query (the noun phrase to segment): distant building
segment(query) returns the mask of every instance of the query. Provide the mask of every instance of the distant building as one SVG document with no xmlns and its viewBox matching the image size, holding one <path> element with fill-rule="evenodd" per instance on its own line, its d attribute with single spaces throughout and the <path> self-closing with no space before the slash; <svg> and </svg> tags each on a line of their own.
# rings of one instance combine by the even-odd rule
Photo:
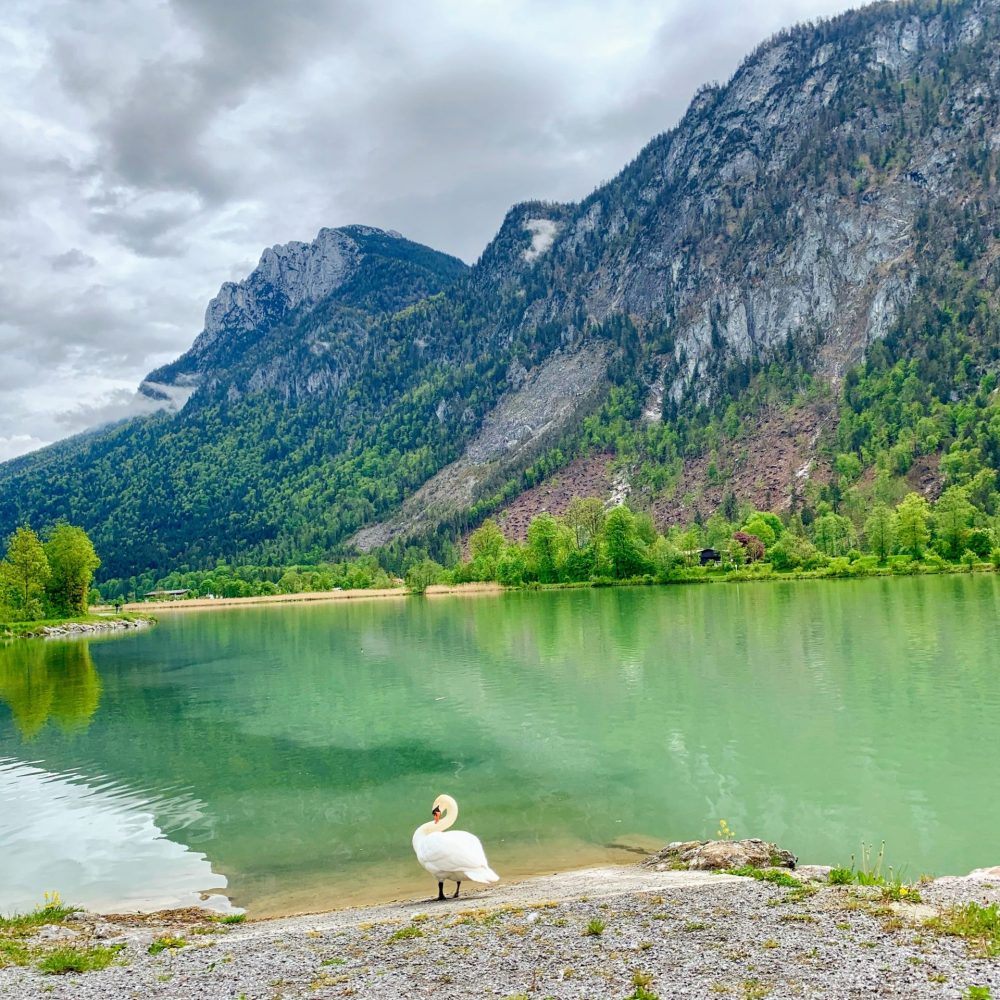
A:
<svg viewBox="0 0 1000 1000">
<path fill-rule="evenodd" d="M 700 565 L 704 566 L 710 563 L 717 563 L 721 561 L 721 556 L 719 552 L 712 548 L 705 548 L 700 551 Z"/>
<path fill-rule="evenodd" d="M 143 595 L 144 599 L 155 600 L 173 600 L 181 598 L 191 593 L 190 589 L 177 589 L 173 590 L 156 590 L 148 592 Z"/>
</svg>

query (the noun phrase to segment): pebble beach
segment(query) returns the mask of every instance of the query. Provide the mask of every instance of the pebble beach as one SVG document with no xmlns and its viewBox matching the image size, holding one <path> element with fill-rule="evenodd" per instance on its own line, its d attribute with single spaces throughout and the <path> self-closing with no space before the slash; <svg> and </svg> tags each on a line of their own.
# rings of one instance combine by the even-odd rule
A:
<svg viewBox="0 0 1000 1000">
<path fill-rule="evenodd" d="M 598 1000 L 706 998 L 937 998 L 1000 997 L 1000 961 L 979 943 L 941 931 L 937 918 L 973 901 L 984 907 L 1000 902 L 1000 869 L 990 869 L 971 876 L 938 879 L 919 886 L 916 902 L 887 901 L 878 887 L 826 884 L 827 869 L 805 867 L 791 874 L 802 882 L 799 888 L 743 877 L 699 871 L 658 871 L 637 865 L 568 872 L 490 888 L 441 903 L 429 898 L 313 915 L 225 924 L 200 911 L 116 916 L 81 914 L 41 931 L 43 947 L 100 945 L 119 948 L 112 964 L 100 971 L 46 976 L 33 964 L 0 968 L 0 997 L 123 1000 L 141 998 L 230 998 L 234 1000 L 283 1000 L 293 998 L 503 998 L 507 1000 Z"/>
</svg>

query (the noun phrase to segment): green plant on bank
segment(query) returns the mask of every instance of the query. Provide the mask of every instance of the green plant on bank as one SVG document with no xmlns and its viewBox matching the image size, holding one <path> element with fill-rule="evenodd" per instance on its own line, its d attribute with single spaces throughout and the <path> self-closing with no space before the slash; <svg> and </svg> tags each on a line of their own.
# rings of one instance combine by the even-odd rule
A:
<svg viewBox="0 0 1000 1000">
<path fill-rule="evenodd" d="M 751 878 L 790 888 L 801 888 L 802 882 L 789 874 L 786 870 L 774 868 L 770 869 L 761 869 L 751 865 L 746 865 L 741 867 L 726 869 L 723 873 L 738 876 Z"/>
<path fill-rule="evenodd" d="M 878 852 L 873 858 L 872 851 L 872 846 L 862 841 L 860 859 L 855 874 L 855 880 L 859 885 L 880 886 L 884 884 L 885 880 L 882 874 L 882 868 L 885 858 L 885 841 L 882 841 Z M 855 864 L 855 859 L 852 854 L 852 870 Z"/>
<path fill-rule="evenodd" d="M 216 918 L 217 922 L 228 925 L 241 923 L 245 922 L 247 918 L 245 913 L 232 913 Z"/>
<path fill-rule="evenodd" d="M 885 858 L 885 842 L 883 841 L 877 854 L 872 855 L 872 846 L 862 841 L 860 863 L 855 867 L 855 858 L 852 854 L 850 867 L 839 866 L 831 869 L 827 879 L 830 885 L 858 885 L 880 888 L 882 900 L 891 901 L 917 903 L 922 900 L 918 888 L 903 879 L 904 869 L 894 870 L 892 866 L 886 866 L 883 874 Z"/>
<path fill-rule="evenodd" d="M 147 950 L 150 955 L 156 955 L 168 950 L 176 950 L 187 946 L 189 943 L 185 938 L 176 936 L 164 935 L 155 939 L 150 945 Z"/>
<path fill-rule="evenodd" d="M 53 924 L 60 924 L 73 913 L 78 912 L 78 908 L 64 905 L 57 892 L 44 894 L 43 902 L 31 913 L 0 916 L 0 968 L 12 965 L 27 965 L 42 952 L 41 949 L 30 947 L 25 940 L 43 926 Z"/>
<path fill-rule="evenodd" d="M 963 1000 L 992 1000 L 992 994 L 989 986 L 969 985 L 963 996 Z"/>
<path fill-rule="evenodd" d="M 19 939 L 0 936 L 0 969 L 13 965 L 26 965 L 31 961 L 32 951 Z"/>
<path fill-rule="evenodd" d="M 55 975 L 103 970 L 109 966 L 125 946 L 120 944 L 109 946 L 95 946 L 86 948 L 70 947 L 61 947 L 50 951 L 38 961 L 37 966 L 42 973 Z"/>
<path fill-rule="evenodd" d="M 424 933 L 419 927 L 411 926 L 399 929 L 389 936 L 389 942 L 396 942 L 425 936 Z"/>
<path fill-rule="evenodd" d="M 646 988 L 651 984 L 653 978 L 651 974 L 646 973 L 639 971 L 635 971 L 632 977 L 633 993 L 625 1000 L 659 1000 L 658 996 Z"/>
<path fill-rule="evenodd" d="M 964 938 L 979 952 L 986 957 L 995 957 L 1000 955 L 1000 908 L 996 902 L 984 907 L 976 902 L 970 902 L 964 905 L 951 908 L 927 922 L 926 926 L 942 934 Z"/>
<path fill-rule="evenodd" d="M 584 936 L 599 936 L 603 934 L 606 928 L 605 922 L 599 918 L 594 917 L 589 921 L 584 931 Z"/>
<path fill-rule="evenodd" d="M 0 934 L 7 933 L 17 934 L 30 933 L 39 927 L 49 924 L 61 923 L 70 915 L 79 911 L 78 907 L 64 905 L 58 892 L 45 893 L 42 903 L 32 912 L 25 914 L 17 914 L 6 917 L 0 916 Z"/>
</svg>

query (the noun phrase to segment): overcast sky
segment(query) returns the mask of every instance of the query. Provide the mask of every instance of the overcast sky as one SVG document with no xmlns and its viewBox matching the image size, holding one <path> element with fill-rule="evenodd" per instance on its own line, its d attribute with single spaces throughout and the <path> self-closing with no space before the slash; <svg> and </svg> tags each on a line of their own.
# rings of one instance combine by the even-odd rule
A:
<svg viewBox="0 0 1000 1000">
<path fill-rule="evenodd" d="M 0 461 L 129 411 L 135 388 L 145 373 L 185 351 L 200 330 L 206 305 L 223 281 L 245 276 L 268 244 L 312 239 L 320 227 L 364 223 L 389 228 L 473 262 L 496 231 L 509 205 L 530 198 L 576 201 L 625 165 L 651 137 L 676 123 L 700 83 L 728 78 L 749 49 L 781 27 L 847 9 L 851 0 L 379 0 L 64 0 L 5 0 L 0 18 Z"/>
</svg>

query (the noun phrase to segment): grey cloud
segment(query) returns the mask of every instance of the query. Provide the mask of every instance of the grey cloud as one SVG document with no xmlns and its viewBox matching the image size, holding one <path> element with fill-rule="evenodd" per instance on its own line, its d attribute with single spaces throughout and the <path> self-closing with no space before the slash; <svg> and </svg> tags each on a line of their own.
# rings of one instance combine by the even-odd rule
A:
<svg viewBox="0 0 1000 1000">
<path fill-rule="evenodd" d="M 7 396 L 2 410 L 4 421 L 8 426 L 2 426 L 1 430 L 10 430 L 10 424 L 25 416 L 26 411 L 18 407 L 17 400 L 20 394 L 30 389 L 34 380 L 37 376 L 37 366 L 38 360 L 27 353 L 21 354 L 8 353 L 0 367 L 0 396 Z M 0 326 L 0 336 L 4 329 Z"/>
<path fill-rule="evenodd" d="M 98 260 L 75 247 L 65 252 L 47 257 L 54 271 L 68 271 L 80 268 L 91 268 L 97 265 Z"/>
<path fill-rule="evenodd" d="M 75 433 L 86 428 L 94 428 L 138 416 L 146 415 L 161 409 L 161 405 L 133 390 L 115 389 L 96 400 L 83 403 L 55 415 L 55 421 L 70 433 Z"/>
<path fill-rule="evenodd" d="M 290 65 L 298 64 L 315 48 L 331 50 L 354 38 L 369 21 L 370 15 L 366 5 L 342 0 L 301 0 L 293 5 L 276 4 L 271 0 L 247 0 L 234 4 L 228 0 L 173 0 L 172 5 L 182 22 L 193 28 L 201 40 L 203 51 L 201 74 L 208 82 L 240 86 L 248 79 L 255 81 L 282 71 Z"/>
<path fill-rule="evenodd" d="M 168 54 L 142 64 L 121 96 L 116 94 L 98 127 L 105 169 L 114 180 L 141 190 L 193 192 L 208 202 L 224 202 L 236 187 L 238 171 L 224 164 L 210 132 L 222 116 L 240 108 L 255 91 L 265 91 L 270 77 L 301 68 L 315 49 L 335 50 L 345 45 L 365 17 L 361 6 L 317 0 L 287 6 L 264 0 L 245 0 L 237 5 L 226 0 L 175 0 L 172 6 L 182 24 L 194 32 L 198 53 L 181 59 Z"/>
<path fill-rule="evenodd" d="M 184 239 L 178 235 L 178 229 L 189 220 L 193 210 L 181 208 L 139 209 L 126 207 L 116 208 L 95 209 L 91 216 L 90 226 L 93 232 L 111 234 L 125 247 L 144 257 L 160 258 L 182 256 L 187 249 Z"/>
<path fill-rule="evenodd" d="M 104 167 L 115 181 L 143 191 L 171 190 L 196 193 L 209 201 L 222 201 L 233 181 L 224 168 L 213 162 L 210 149 L 202 144 L 202 137 L 219 109 L 189 65 L 160 61 L 143 68 L 126 100 L 115 107 L 100 127 L 103 143 Z"/>
<path fill-rule="evenodd" d="M 53 296 L 45 286 L 0 289 L 0 343 L 4 347 L 5 363 L 0 369 L 0 385 L 30 385 L 41 367 L 62 365 L 71 361 L 80 372 L 102 373 L 109 365 L 115 367 L 139 363 L 171 340 L 154 322 L 136 320 L 141 313 L 135 300 L 120 299 L 106 285 L 90 284 L 66 296 Z M 140 322 L 143 336 L 135 336 Z"/>
<path fill-rule="evenodd" d="M 676 123 L 699 83 L 725 78 L 764 36 L 797 20 L 837 12 L 847 0 L 751 0 L 740 6 L 725 0 L 660 0 L 659 23 L 647 0 L 589 0 L 533 5 L 526 0 L 476 7 L 429 0 L 426 4 L 255 0 L 90 0 L 85 4 L 14 4 L 0 14 L 14 29 L 1 35 L 0 105 L 18 113 L 0 132 L 0 346 L 6 362 L 0 370 L 0 453 L 132 411 L 131 389 L 146 373 L 185 350 L 199 331 L 206 303 L 223 281 L 244 276 L 269 244 L 313 238 L 320 227 L 364 222 L 390 228 L 471 261 L 478 257 L 513 202 L 534 198 L 575 201 L 618 172 L 648 140 Z"/>
</svg>

